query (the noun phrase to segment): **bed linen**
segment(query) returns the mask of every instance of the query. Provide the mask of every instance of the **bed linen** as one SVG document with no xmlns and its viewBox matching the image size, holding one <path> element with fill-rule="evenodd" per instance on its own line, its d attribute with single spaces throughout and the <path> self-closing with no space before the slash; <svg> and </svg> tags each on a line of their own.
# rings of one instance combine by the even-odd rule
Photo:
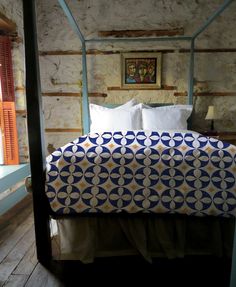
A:
<svg viewBox="0 0 236 287">
<path fill-rule="evenodd" d="M 59 215 L 82 213 L 152 213 L 183 214 L 199 216 L 211 215 L 216 216 L 231 217 L 236 215 L 236 183 L 235 179 L 236 171 L 236 147 L 232 145 L 214 138 L 209 138 L 191 131 L 159 131 L 137 130 L 131 131 L 93 133 L 79 137 L 72 142 L 58 149 L 47 157 L 46 178 L 46 194 L 53 212 Z"/>
<path fill-rule="evenodd" d="M 162 215 L 148 216 L 134 214 L 126 217 L 118 215 L 114 217 L 104 215 L 103 216 L 89 217 L 66 217 L 57 219 L 58 233 L 54 247 L 54 253 L 55 259 L 62 260 L 79 260 L 84 263 L 92 263 L 96 258 L 103 257 L 131 256 L 136 255 L 140 256 L 148 262 L 152 262 L 154 258 L 169 258 L 167 259 L 182 258 L 188 256 L 209 256 L 231 258 L 234 232 L 234 218 L 212 217 L 214 216 L 202 217 L 172 214 L 170 215 Z"/>
</svg>

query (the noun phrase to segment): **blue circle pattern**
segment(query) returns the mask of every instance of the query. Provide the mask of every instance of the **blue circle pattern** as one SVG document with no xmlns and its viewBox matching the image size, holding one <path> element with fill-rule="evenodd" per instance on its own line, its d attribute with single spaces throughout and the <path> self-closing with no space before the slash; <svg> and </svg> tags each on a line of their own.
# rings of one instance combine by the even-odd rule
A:
<svg viewBox="0 0 236 287">
<path fill-rule="evenodd" d="M 72 165 L 74 166 L 68 165 L 67 165 L 63 167 L 60 172 L 60 178 L 63 183 L 70 184 L 79 182 L 79 181 L 82 177 L 83 176 L 83 172 L 81 168 L 77 165 Z"/>
<path fill-rule="evenodd" d="M 85 155 L 85 151 L 81 146 L 77 145 L 70 145 L 63 153 L 63 159 L 68 163 L 74 163 L 74 162 L 78 163 L 78 162 L 82 161 Z"/>
<path fill-rule="evenodd" d="M 135 156 L 134 154 L 136 160 L 140 165 L 144 165 L 145 167 L 147 159 L 149 159 L 149 166 L 152 166 L 159 162 L 160 155 L 158 151 L 153 148 L 141 148 L 136 152 Z"/>
<path fill-rule="evenodd" d="M 100 162 L 98 163 L 102 164 L 108 161 L 109 160 L 110 152 L 108 148 L 104 147 L 93 146 L 87 150 L 86 157 L 89 162 L 93 164 L 96 164 L 96 160 L 99 156 Z"/>
<path fill-rule="evenodd" d="M 132 194 L 131 193 L 128 189 L 123 187 L 123 188 L 118 187 L 111 190 L 109 198 L 109 202 L 119 210 L 127 206 L 131 203 L 132 198 Z"/>
<path fill-rule="evenodd" d="M 126 165 L 130 163 L 133 159 L 134 154 L 132 150 L 130 148 L 126 147 L 119 147 L 115 149 L 112 154 L 112 160 L 119 165 Z"/>
<path fill-rule="evenodd" d="M 59 214 L 71 214 L 81 212 L 87 213 L 112 212 L 122 212 L 135 213 L 139 212 L 180 213 L 199 216 L 207 215 L 224 216 L 236 216 L 236 182 L 235 178 L 236 166 L 236 148 L 230 144 L 194 133 L 147 131 L 127 131 L 123 132 L 113 132 L 95 133 L 79 137 L 74 141 L 58 149 L 47 158 L 46 177 L 46 193 L 53 211 Z"/>
</svg>

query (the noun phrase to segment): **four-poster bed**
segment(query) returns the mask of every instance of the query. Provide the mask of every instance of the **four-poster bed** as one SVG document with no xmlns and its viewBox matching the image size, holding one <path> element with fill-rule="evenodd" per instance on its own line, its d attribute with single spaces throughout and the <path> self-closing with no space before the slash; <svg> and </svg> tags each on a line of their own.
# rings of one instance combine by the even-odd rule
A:
<svg viewBox="0 0 236 287">
<path fill-rule="evenodd" d="M 46 264 L 50 262 L 51 258 L 51 249 L 49 223 L 50 211 L 49 205 L 45 193 L 45 176 L 44 172 L 46 167 L 45 161 L 42 120 L 41 99 L 41 94 L 39 81 L 37 49 L 37 39 L 35 33 L 35 12 L 34 1 L 23 1 L 24 7 L 25 42 L 26 52 L 26 80 L 27 102 L 31 164 L 32 183 L 34 204 L 35 224 L 37 252 L 38 258 L 40 262 Z M 136 141 L 134 146 L 141 145 L 144 137 L 147 140 L 149 149 L 151 140 L 158 141 L 165 145 L 166 136 L 168 139 L 166 145 L 169 149 L 174 147 L 169 143 L 175 137 L 182 137 L 183 144 L 182 150 L 187 152 L 188 140 L 183 140 L 190 137 L 190 144 L 193 148 L 192 142 L 196 143 L 196 150 L 202 147 L 202 142 L 204 142 L 205 148 L 213 153 L 217 150 L 227 154 L 231 159 L 230 164 L 224 167 L 228 173 L 228 168 L 232 169 L 230 173 L 230 188 L 225 182 L 222 190 L 229 189 L 235 185 L 235 180 L 233 175 L 235 172 L 235 156 L 234 147 L 230 145 L 214 139 L 207 139 L 200 135 L 182 133 L 177 131 L 173 134 L 167 132 L 159 133 L 155 131 L 147 134 L 141 131 L 132 132 L 121 133 L 123 132 L 105 133 L 101 135 L 95 133 L 90 136 L 83 136 L 52 154 L 48 162 L 47 184 L 49 197 L 55 192 L 54 186 L 50 185 L 56 174 L 59 179 L 68 181 L 68 176 L 64 175 L 65 170 L 53 173 L 59 166 L 63 168 L 60 159 L 68 163 L 80 162 L 79 158 L 66 159 L 65 153 L 70 149 L 74 154 L 73 147 L 77 148 L 82 141 L 89 146 L 95 144 L 94 149 L 98 146 L 105 145 L 108 138 L 113 141 L 111 147 L 115 146 L 114 140 L 117 136 L 129 141 L 130 137 Z M 193 101 L 193 83 L 194 61 L 194 42 L 198 35 L 205 30 L 208 26 L 232 1 L 226 1 L 206 22 L 202 27 L 191 36 L 167 37 L 158 38 L 138 39 L 125 38 L 119 39 L 101 39 L 85 40 L 65 1 L 59 0 L 60 3 L 72 27 L 80 38 L 82 45 L 83 87 L 83 121 L 84 133 L 88 134 L 90 125 L 89 118 L 88 89 L 87 84 L 86 49 L 86 43 L 93 41 L 166 41 L 166 40 L 191 41 L 191 46 L 189 72 L 188 104 L 192 105 Z M 54 207 L 54 215 L 64 215 L 70 213 L 76 213 L 73 208 L 66 204 L 67 208 L 60 207 L 62 197 L 58 196 L 53 196 L 58 202 L 50 202 L 52 210 Z M 235 241 L 233 254 L 231 278 L 231 287 L 235 286 L 236 278 L 236 259 Z M 221 165 L 218 166 L 219 170 L 212 171 L 213 162 L 208 159 L 209 164 L 208 168 L 213 173 L 210 175 L 206 175 L 203 170 L 204 176 L 214 179 L 214 172 L 220 174 Z M 224 215 L 235 215 L 235 204 L 232 205 Z M 220 206 L 218 212 L 209 210 L 216 215 L 222 214 L 222 209 Z M 82 177 L 77 174 L 73 179 L 69 178 L 69 184 L 74 183 L 76 177 Z M 183 209 L 183 214 L 191 214 L 191 211 L 186 210 L 187 204 Z M 82 210 L 90 213 L 91 209 L 85 206 Z M 112 208 L 106 205 L 109 211 L 112 212 Z M 79 173 L 85 173 L 84 171 L 76 170 Z M 56 186 L 62 186 L 60 181 Z M 147 205 L 143 210 L 148 211 Z M 178 181 L 178 174 L 174 181 Z M 105 142 L 96 143 L 97 140 Z M 139 174 L 137 181 L 141 180 Z M 169 160 L 163 159 L 162 163 Z M 178 155 L 183 159 L 184 155 Z M 119 211 L 123 208 L 119 205 Z M 85 159 L 85 152 L 82 158 Z M 216 189 L 215 194 L 220 190 Z M 106 213 L 104 209 L 101 213 Z M 130 152 L 135 155 L 134 151 Z M 166 148 L 162 146 L 162 150 Z M 69 169 L 69 173 L 73 172 Z M 169 175 L 173 179 L 173 175 Z M 90 174 L 87 178 L 91 178 Z M 204 188 L 204 184 L 200 188 Z M 140 207 L 139 203 L 135 203 Z M 117 207 L 113 211 L 117 211 Z M 127 213 L 131 213 L 129 209 Z M 88 198 L 85 198 L 85 203 Z"/>
</svg>

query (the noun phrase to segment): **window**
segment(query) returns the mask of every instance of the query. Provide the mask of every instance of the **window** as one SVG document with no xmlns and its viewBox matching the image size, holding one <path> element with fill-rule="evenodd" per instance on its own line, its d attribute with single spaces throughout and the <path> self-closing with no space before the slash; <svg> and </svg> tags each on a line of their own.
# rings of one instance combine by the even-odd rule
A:
<svg viewBox="0 0 236 287">
<path fill-rule="evenodd" d="M 18 140 L 17 133 L 16 119 L 15 104 L 14 83 L 13 78 L 12 59 L 11 52 L 11 42 L 9 36 L 0 36 L 0 124 L 2 136 L 2 143 L 0 142 L 0 161 L 2 153 L 4 158 L 3 163 L 6 164 L 19 164 Z"/>
</svg>

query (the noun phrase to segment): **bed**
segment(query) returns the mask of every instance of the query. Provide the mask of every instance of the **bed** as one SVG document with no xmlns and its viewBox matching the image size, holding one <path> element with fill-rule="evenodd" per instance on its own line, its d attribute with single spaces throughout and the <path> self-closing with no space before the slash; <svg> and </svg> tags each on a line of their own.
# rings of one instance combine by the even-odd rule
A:
<svg viewBox="0 0 236 287">
<path fill-rule="evenodd" d="M 35 7 L 33 1 L 23 1 L 24 15 L 26 59 L 26 86 L 31 167 L 34 208 L 37 255 L 39 262 L 45 265 L 51 262 L 52 256 L 49 221 L 52 216 L 57 219 L 60 236 L 60 253 L 58 258 L 78 259 L 84 262 L 92 262 L 95 256 L 113 255 L 114 247 L 108 244 L 120 241 L 120 246 L 115 246 L 118 256 L 132 253 L 141 255 L 150 262 L 154 256 L 164 256 L 171 258 L 193 253 L 198 254 L 228 254 L 232 253 L 233 229 L 235 210 L 235 147 L 229 144 L 184 130 L 175 131 L 173 136 L 171 132 L 161 129 L 150 129 L 146 134 L 146 129 L 127 129 L 125 134 L 119 130 L 113 131 L 94 131 L 89 136 L 89 108 L 86 59 L 86 42 L 100 42 L 100 39 L 85 39 L 64 0 L 59 1 L 72 27 L 81 40 L 83 73 L 83 124 L 85 136 L 79 138 L 58 150 L 49 157 L 46 166 L 43 141 L 43 134 L 41 100 L 38 67 L 37 42 L 35 30 Z M 145 165 L 153 161 L 133 157 L 139 164 L 143 163 L 142 168 L 136 170 L 136 196 L 130 202 L 130 189 L 112 190 L 112 184 L 123 184 L 116 178 L 111 179 L 110 194 L 101 189 L 101 198 L 95 199 L 90 191 L 86 190 L 84 198 L 79 195 L 79 189 L 74 192 L 74 187 L 65 190 L 65 186 L 80 180 L 81 170 L 75 168 L 73 161 L 78 159 L 80 163 L 80 156 L 64 156 L 68 148 L 72 154 L 86 141 L 95 143 L 94 151 L 101 150 L 101 143 L 96 143 L 96 139 L 103 142 L 107 136 L 112 140 L 117 136 L 122 137 L 120 152 L 125 148 L 122 140 L 128 142 L 130 136 L 138 142 L 140 136 L 146 138 L 150 147 L 152 135 L 161 142 L 167 152 L 155 150 L 160 153 L 165 153 L 164 157 L 154 155 L 154 162 L 161 159 L 163 165 L 169 166 L 163 173 L 163 178 L 158 180 L 168 188 L 160 191 L 166 196 L 157 193 L 158 189 L 157 176 L 150 173 L 151 178 L 145 180 L 142 173 L 148 171 Z M 187 41 L 191 42 L 188 87 L 188 104 L 193 105 L 194 61 L 194 47 L 195 39 L 209 26 L 212 21 L 224 11 L 232 1 L 225 1 L 213 15 L 191 36 L 165 37 L 152 38 L 152 41 Z M 236 238 L 234 238 L 234 245 L 231 278 L 231 287 L 236 285 Z M 98 179 L 104 185 L 103 170 L 102 176 L 96 175 L 93 183 L 93 175 L 87 175 L 88 183 L 94 185 Z M 135 171 L 123 168 L 118 168 L 123 177 Z M 185 163 L 188 168 L 180 172 L 179 167 L 186 158 L 190 159 Z M 140 139 L 139 149 L 145 149 L 143 143 L 146 140 Z M 129 39 L 108 39 L 111 41 L 133 41 Z M 143 184 L 146 195 L 137 188 Z M 180 151 L 172 142 L 185 148 Z M 46 190 L 45 194 L 45 172 L 47 168 Z M 60 178 L 59 182 L 53 185 L 56 177 Z M 78 176 L 71 175 L 74 171 L 78 172 Z M 157 189 L 152 188 L 152 183 L 156 184 Z M 79 225 L 82 231 L 76 233 Z M 199 236 L 198 240 L 194 243 L 195 236 Z M 114 158 L 118 163 L 122 159 Z M 106 164 L 106 159 L 99 162 Z M 142 41 L 151 39 L 134 39 Z M 175 136 L 182 140 L 174 140 Z M 113 238 L 120 238 L 115 242 Z M 219 237 L 225 240 L 218 241 Z M 189 152 L 189 157 L 184 156 Z M 202 154 L 204 159 L 199 159 Z M 176 203 L 171 199 L 176 198 Z M 152 165 L 149 170 L 153 171 Z M 95 173 L 99 170 L 93 169 Z M 191 244 L 187 246 L 186 242 Z"/>
<path fill-rule="evenodd" d="M 149 262 L 155 257 L 177 258 L 187 255 L 206 254 L 221 256 L 230 256 L 232 249 L 234 218 L 236 214 L 236 189 L 235 166 L 236 147 L 232 145 L 214 138 L 209 138 L 187 129 L 187 122 L 192 110 L 191 105 L 182 105 L 154 107 L 136 103 L 132 100 L 118 108 L 110 109 L 90 104 L 91 122 L 91 133 L 80 137 L 60 148 L 47 157 L 46 174 L 46 193 L 52 213 L 56 217 L 59 233 L 57 259 L 76 259 L 86 263 L 92 263 L 96 257 L 140 254 Z M 160 126 L 166 130 L 157 130 L 156 126 Z M 117 121 L 117 112 L 122 120 Z M 196 239 L 188 241 L 188 237 Z M 207 216 L 207 219 L 198 218 Z M 146 129 L 136 129 L 141 127 Z M 78 218 L 78 214 L 83 216 Z"/>
</svg>

